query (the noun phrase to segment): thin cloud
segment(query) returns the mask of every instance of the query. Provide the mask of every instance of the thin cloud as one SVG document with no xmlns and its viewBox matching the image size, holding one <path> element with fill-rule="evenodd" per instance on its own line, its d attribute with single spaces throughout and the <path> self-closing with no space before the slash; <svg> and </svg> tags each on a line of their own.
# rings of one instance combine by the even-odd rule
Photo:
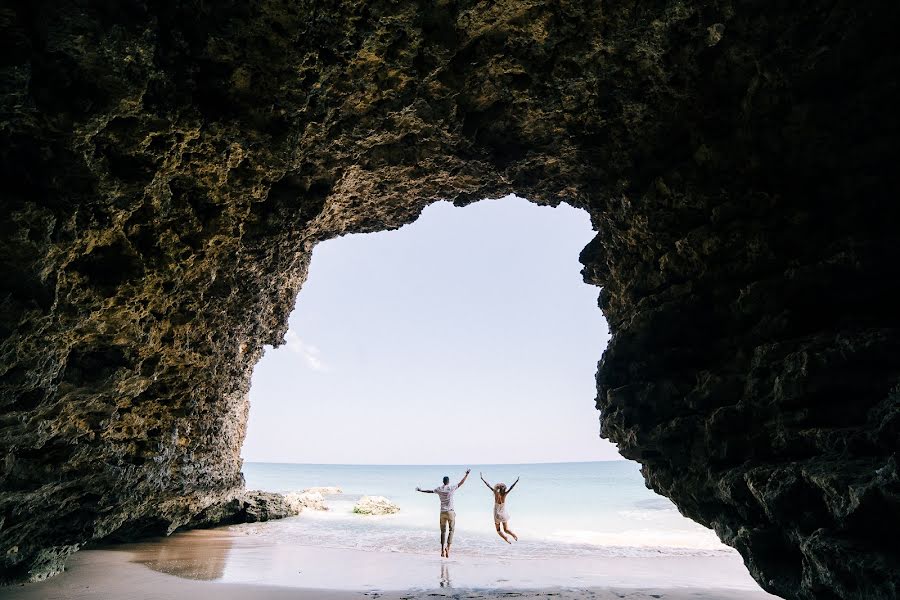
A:
<svg viewBox="0 0 900 600">
<path fill-rule="evenodd" d="M 315 346 L 304 342 L 294 331 L 290 330 L 285 334 L 285 345 L 288 350 L 300 355 L 309 368 L 313 370 L 322 372 L 330 370 L 321 359 L 321 351 Z"/>
</svg>

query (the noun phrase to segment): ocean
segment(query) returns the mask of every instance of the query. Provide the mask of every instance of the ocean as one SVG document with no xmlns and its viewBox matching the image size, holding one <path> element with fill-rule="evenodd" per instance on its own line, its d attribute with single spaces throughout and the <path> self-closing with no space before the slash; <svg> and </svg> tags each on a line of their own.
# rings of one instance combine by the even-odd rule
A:
<svg viewBox="0 0 900 600">
<path fill-rule="evenodd" d="M 458 483 L 466 465 L 422 466 L 330 465 L 244 463 L 247 488 L 287 493 L 314 487 L 341 487 L 343 494 L 326 496 L 327 511 L 306 510 L 297 516 L 279 520 L 180 533 L 169 537 L 120 547 L 132 560 L 169 575 L 228 583 L 301 588 L 363 591 L 376 597 L 385 590 L 431 590 L 449 588 L 472 590 L 625 588 L 658 589 L 742 590 L 762 595 L 736 551 L 721 544 L 712 532 L 682 516 L 670 501 L 646 489 L 635 462 L 607 462 L 501 465 L 473 465 L 469 481 L 455 493 L 456 530 L 450 559 L 440 558 L 439 497 L 416 492 L 414 488 L 434 489 L 445 474 Z M 477 477 L 480 470 L 491 483 L 521 481 L 508 497 L 509 524 L 520 540 L 507 545 L 494 531 L 492 494 Z M 384 496 L 401 507 L 398 514 L 379 516 L 354 515 L 352 506 L 364 495 Z"/>
<path fill-rule="evenodd" d="M 709 530 L 681 515 L 672 502 L 646 488 L 636 463 L 625 461 L 502 465 L 470 465 L 472 472 L 465 485 L 455 493 L 456 529 L 453 550 L 455 556 L 519 558 L 713 556 L 732 552 Z M 388 466 L 368 465 L 320 465 L 246 462 L 244 468 L 247 488 L 287 493 L 317 486 L 339 486 L 344 493 L 325 497 L 329 511 L 304 511 L 300 516 L 240 530 L 246 534 L 261 536 L 269 543 L 389 553 L 432 554 L 439 552 L 438 495 L 417 493 L 414 488 L 434 489 L 447 474 L 455 484 L 464 474 L 466 465 Z M 519 476 L 519 484 L 507 499 L 511 528 L 521 540 L 509 546 L 495 533 L 492 514 L 493 496 L 478 477 L 480 470 L 491 483 L 504 482 L 509 485 Z M 352 513 L 353 505 L 364 495 L 384 496 L 400 506 L 399 514 L 368 517 Z"/>
</svg>

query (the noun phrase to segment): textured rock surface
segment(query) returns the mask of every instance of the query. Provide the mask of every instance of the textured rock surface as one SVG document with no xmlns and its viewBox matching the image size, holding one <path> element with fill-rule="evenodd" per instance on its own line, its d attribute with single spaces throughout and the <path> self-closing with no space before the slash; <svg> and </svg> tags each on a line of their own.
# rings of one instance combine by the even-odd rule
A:
<svg viewBox="0 0 900 600">
<path fill-rule="evenodd" d="M 298 493 L 289 493 L 284 496 L 289 505 L 298 513 L 304 510 L 308 510 L 325 511 L 329 509 L 326 507 L 324 495 L 318 492 L 305 491 Z"/>
<path fill-rule="evenodd" d="M 2 176 L 0 334 L 0 554 L 6 578 L 40 578 L 60 568 L 60 559 L 86 541 L 169 532 L 242 493 L 239 452 L 246 422 L 248 377 L 265 344 L 279 344 L 315 242 L 342 234 L 395 228 L 415 219 L 424 205 L 443 197 L 461 204 L 514 191 L 538 203 L 566 202 L 589 211 L 599 235 L 581 254 L 586 280 L 602 287 L 599 300 L 614 335 L 597 371 L 603 434 L 641 464 L 648 483 L 741 552 L 752 574 L 769 590 L 789 598 L 882 598 L 898 593 L 900 512 L 898 469 L 900 345 L 897 139 L 900 5 L 889 2 L 656 1 L 608 4 L 528 1 L 319 3 L 296 0 L 184 1 L 176 3 L 34 0 L 0 5 L 0 167 Z"/>
<path fill-rule="evenodd" d="M 300 513 L 303 507 L 299 505 L 288 496 L 264 491 L 255 490 L 245 492 L 238 496 L 227 501 L 210 506 L 192 519 L 185 527 L 195 528 L 212 527 L 233 524 L 262 522 L 294 516 Z"/>
<path fill-rule="evenodd" d="M 381 496 L 364 496 L 353 506 L 353 513 L 364 515 L 388 515 L 400 512 L 400 507 L 385 497 Z"/>
</svg>

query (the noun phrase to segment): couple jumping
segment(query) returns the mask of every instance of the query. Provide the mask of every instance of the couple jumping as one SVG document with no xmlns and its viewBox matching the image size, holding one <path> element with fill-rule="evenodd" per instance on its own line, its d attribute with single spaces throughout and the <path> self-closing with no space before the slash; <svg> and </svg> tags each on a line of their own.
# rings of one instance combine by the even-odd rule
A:
<svg viewBox="0 0 900 600">
<path fill-rule="evenodd" d="M 455 514 L 453 502 L 453 496 L 456 490 L 464 484 L 471 470 L 467 469 L 463 477 L 458 484 L 450 485 L 450 480 L 448 476 L 443 477 L 443 485 L 431 490 L 416 488 L 418 492 L 439 494 L 440 504 L 441 557 L 448 557 L 453 538 L 455 523 Z M 519 478 L 507 489 L 505 484 L 499 483 L 493 486 L 480 474 L 483 482 L 494 493 L 494 504 L 493 513 L 496 531 L 505 542 L 510 543 L 507 534 L 518 542 L 518 537 L 508 528 L 509 516 L 506 506 L 506 498 L 518 482 Z"/>
</svg>

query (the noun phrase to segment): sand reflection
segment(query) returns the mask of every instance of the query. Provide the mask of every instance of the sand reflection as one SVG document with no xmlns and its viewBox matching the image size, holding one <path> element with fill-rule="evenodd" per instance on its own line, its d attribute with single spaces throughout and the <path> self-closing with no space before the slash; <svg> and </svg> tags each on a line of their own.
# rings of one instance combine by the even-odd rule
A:
<svg viewBox="0 0 900 600">
<path fill-rule="evenodd" d="M 209 581 L 222 579 L 227 559 L 233 544 L 232 536 L 221 532 L 199 530 L 176 534 L 172 536 L 149 542 L 130 545 L 128 549 L 134 553 L 133 561 L 146 566 L 155 571 L 184 578 Z"/>
<path fill-rule="evenodd" d="M 448 588 L 452 587 L 450 579 L 449 571 L 449 567 L 446 563 L 442 562 L 441 567 L 440 588 Z"/>
</svg>

